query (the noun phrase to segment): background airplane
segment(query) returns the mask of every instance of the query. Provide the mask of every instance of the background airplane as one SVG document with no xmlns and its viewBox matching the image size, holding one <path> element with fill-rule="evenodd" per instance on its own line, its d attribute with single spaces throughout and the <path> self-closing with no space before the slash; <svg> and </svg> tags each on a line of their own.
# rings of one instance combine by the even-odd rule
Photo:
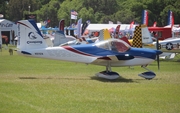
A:
<svg viewBox="0 0 180 113">
<path fill-rule="evenodd" d="M 128 40 L 133 47 L 137 47 L 132 44 L 133 40 L 136 40 L 140 38 L 141 36 L 142 40 L 142 46 L 137 46 L 140 47 L 155 49 L 160 49 L 163 53 L 160 55 L 159 56 L 160 58 L 167 59 L 173 59 L 178 51 L 180 50 L 176 48 L 180 46 L 177 45 L 180 43 L 179 41 L 180 39 L 174 38 L 176 39 L 172 38 L 169 38 L 165 40 L 159 41 L 158 42 L 162 45 L 158 45 L 161 47 L 157 48 L 156 45 L 157 41 L 156 38 L 153 38 L 150 33 L 149 30 L 149 28 L 145 25 L 139 25 L 138 28 L 139 26 L 139 30 L 136 30 L 134 33 L 133 39 Z M 168 48 L 169 50 L 166 49 L 166 45 L 167 43 L 171 43 L 172 41 L 174 45 L 174 47 L 173 51 L 169 51 L 173 49 L 169 48 Z M 127 42 L 126 38 L 123 38 L 123 40 Z M 169 44 L 168 46 L 170 46 Z"/>
<path fill-rule="evenodd" d="M 61 44 L 65 43 L 69 41 L 73 41 L 77 39 L 75 37 L 71 35 L 67 35 L 64 30 L 64 23 L 65 21 L 63 19 L 59 21 L 59 27 L 57 28 L 47 28 L 44 26 L 43 26 L 40 28 L 39 28 L 46 42 L 49 47 L 55 46 L 59 46 Z M 50 32 L 52 33 L 49 33 Z"/>
<path fill-rule="evenodd" d="M 157 45 L 157 42 L 154 42 L 153 44 L 154 48 L 158 48 L 160 50 L 164 52 L 175 53 L 180 53 L 180 38 L 169 38 L 171 39 L 162 40 L 164 41 L 159 41 Z"/>
<path fill-rule="evenodd" d="M 117 79 L 119 76 L 119 74 L 111 70 L 111 67 L 126 66 L 132 66 L 139 65 L 148 70 L 148 71 L 140 74 L 138 75 L 144 77 L 142 78 L 150 79 L 154 78 L 156 75 L 155 73 L 147 69 L 146 67 L 148 64 L 153 62 L 156 58 L 156 56 L 162 53 L 161 51 L 145 48 L 135 48 L 131 47 L 125 42 L 121 40 L 117 39 L 111 39 L 90 44 L 77 45 L 57 47 L 48 47 L 41 33 L 36 24 L 33 20 L 22 20 L 17 22 L 18 28 L 18 36 L 17 53 L 21 55 L 32 57 L 44 58 L 49 59 L 60 60 L 74 62 L 104 66 L 106 67 L 106 70 L 98 73 L 97 72 L 96 76 L 108 79 Z"/>
</svg>

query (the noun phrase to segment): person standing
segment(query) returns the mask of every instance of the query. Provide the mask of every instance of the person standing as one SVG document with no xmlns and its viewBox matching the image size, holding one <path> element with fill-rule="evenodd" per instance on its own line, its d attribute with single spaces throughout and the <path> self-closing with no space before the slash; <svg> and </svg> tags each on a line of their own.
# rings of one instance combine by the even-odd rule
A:
<svg viewBox="0 0 180 113">
<path fill-rule="evenodd" d="M 6 47 L 5 47 L 7 50 L 8 46 L 8 37 L 6 35 L 5 41 Z"/>
</svg>

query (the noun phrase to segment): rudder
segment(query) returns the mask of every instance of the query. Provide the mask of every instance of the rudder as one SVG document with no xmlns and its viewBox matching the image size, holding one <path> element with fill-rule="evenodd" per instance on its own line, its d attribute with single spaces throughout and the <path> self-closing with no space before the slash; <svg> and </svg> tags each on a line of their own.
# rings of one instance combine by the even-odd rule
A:
<svg viewBox="0 0 180 113">
<path fill-rule="evenodd" d="M 142 38 L 141 25 L 137 26 L 135 28 L 132 44 L 132 47 L 141 48 L 142 48 Z"/>
<path fill-rule="evenodd" d="M 146 25 L 138 25 L 140 26 L 136 26 L 135 29 L 132 43 L 132 47 L 142 48 L 143 46 L 143 44 L 149 44 L 153 42 L 152 38 L 148 29 Z"/>
<path fill-rule="evenodd" d="M 100 29 L 99 35 L 100 33 L 99 38 L 100 41 L 110 39 L 111 37 L 109 32 L 108 29 L 102 29 L 101 31 Z"/>
<path fill-rule="evenodd" d="M 18 30 L 17 29 L 18 33 L 18 39 L 17 48 L 21 50 L 24 49 L 22 50 L 27 49 L 32 49 L 43 48 L 47 47 L 47 45 L 41 33 L 34 20 L 21 20 L 17 22 Z"/>
</svg>

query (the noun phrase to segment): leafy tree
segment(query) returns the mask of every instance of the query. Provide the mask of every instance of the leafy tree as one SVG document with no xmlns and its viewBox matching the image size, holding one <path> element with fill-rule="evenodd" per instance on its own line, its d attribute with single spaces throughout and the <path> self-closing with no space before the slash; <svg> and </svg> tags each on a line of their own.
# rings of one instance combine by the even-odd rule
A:
<svg viewBox="0 0 180 113">
<path fill-rule="evenodd" d="M 133 21 L 138 21 L 136 20 L 135 19 L 134 13 L 127 9 L 125 10 L 118 10 L 120 11 L 116 12 L 115 17 L 116 21 L 115 19 L 114 22 L 119 21 L 124 24 L 125 22 L 125 24 L 128 23 L 132 22 Z"/>
<path fill-rule="evenodd" d="M 34 14 L 37 14 L 37 18 L 38 22 L 43 21 L 47 19 L 51 19 L 50 26 L 57 26 L 59 20 L 63 19 L 65 20 L 65 24 L 68 25 L 74 21 L 76 22 L 78 20 L 71 20 L 70 17 L 70 10 L 74 10 L 78 12 L 78 19 L 82 18 L 83 22 L 87 20 L 89 20 L 93 23 L 108 23 L 108 21 L 112 21 L 114 22 L 119 21 L 125 24 L 128 24 L 134 20 L 135 22 L 140 23 L 141 23 L 142 17 L 142 13 L 143 9 L 148 11 L 149 19 L 149 26 L 150 26 L 156 21 L 158 26 L 163 26 L 167 25 L 167 21 L 168 11 L 170 10 L 174 13 L 174 17 L 175 23 L 176 24 L 180 23 L 180 8 L 179 10 L 180 4 L 180 0 L 125 0 L 71 0 L 18 0 L 6 0 L 10 4 L 6 4 L 4 0 L 0 0 L 0 12 L 6 13 L 6 18 L 13 21 L 24 19 L 24 15 L 29 13 L 29 6 L 31 6 L 30 8 L 30 12 Z"/>
<path fill-rule="evenodd" d="M 58 25 L 58 21 L 57 14 L 58 10 L 60 7 L 60 3 L 59 2 L 55 0 L 51 0 L 48 4 L 42 6 L 42 8 L 39 8 L 41 9 L 35 12 L 38 16 L 37 17 L 38 22 L 39 21 L 43 21 L 50 20 L 49 26 L 54 27 Z"/>
<path fill-rule="evenodd" d="M 0 14 L 3 14 L 6 19 L 6 17 L 7 6 L 9 1 L 10 0 L 0 0 Z M 8 15 L 7 14 L 7 16 L 8 16 Z"/>
<path fill-rule="evenodd" d="M 79 15 L 77 16 L 81 17 L 83 22 L 89 20 L 92 22 L 90 23 L 94 23 L 95 22 L 95 18 L 93 14 L 93 10 L 94 11 L 92 8 L 86 9 L 85 7 L 83 8 L 79 11 Z"/>
<path fill-rule="evenodd" d="M 153 23 L 153 22 L 157 21 L 157 25 L 160 26 L 165 26 L 167 25 L 168 11 L 171 10 L 172 10 L 175 16 L 175 23 L 178 22 L 178 17 L 180 17 L 176 15 L 178 14 L 179 15 L 178 11 L 179 12 L 180 11 L 178 7 L 180 7 L 180 5 L 178 4 L 180 1 L 176 0 L 170 0 L 172 1 L 166 0 L 148 0 L 150 1 L 146 1 L 142 3 L 148 6 L 147 7 L 149 14 L 149 22 L 151 26 Z"/>
<path fill-rule="evenodd" d="M 17 21 L 23 19 L 25 14 L 31 13 L 28 11 L 30 10 L 31 12 L 36 10 L 38 9 L 37 5 L 38 7 L 38 3 L 37 0 L 21 0 L 23 1 L 17 0 L 10 0 L 8 6 L 8 13 L 7 13 L 9 17 L 9 19 L 13 21 Z"/>
<path fill-rule="evenodd" d="M 67 25 L 71 25 L 69 24 L 73 23 L 70 17 L 71 15 L 70 14 L 71 10 L 75 10 L 77 13 L 78 11 L 78 18 L 81 18 L 79 15 L 81 15 L 79 12 L 81 11 L 79 10 L 83 8 L 82 5 L 83 0 L 65 0 L 64 2 L 60 4 L 60 9 L 58 11 L 58 18 L 59 20 L 64 19 L 65 20 L 65 24 Z M 76 20 L 75 21 L 76 23 Z"/>
</svg>

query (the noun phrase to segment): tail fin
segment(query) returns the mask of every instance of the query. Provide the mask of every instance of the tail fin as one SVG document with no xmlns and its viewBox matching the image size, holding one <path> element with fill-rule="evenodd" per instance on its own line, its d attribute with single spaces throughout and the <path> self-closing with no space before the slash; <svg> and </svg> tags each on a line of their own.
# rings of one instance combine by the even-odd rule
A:
<svg viewBox="0 0 180 113">
<path fill-rule="evenodd" d="M 142 17 L 142 24 L 144 24 L 148 26 L 148 11 L 147 10 L 143 10 Z"/>
<path fill-rule="evenodd" d="M 157 22 L 155 21 L 152 27 L 156 27 L 157 26 Z"/>
<path fill-rule="evenodd" d="M 153 42 L 152 38 L 148 29 L 146 25 L 138 25 L 140 26 L 136 26 L 135 29 L 133 38 L 132 47 L 142 48 L 142 44 L 148 44 Z"/>
<path fill-rule="evenodd" d="M 172 28 L 174 25 L 174 15 L 172 11 L 170 9 L 168 12 L 168 25 L 171 25 Z"/>
<path fill-rule="evenodd" d="M 59 26 L 59 30 L 64 32 L 64 28 L 65 20 L 63 18 L 61 21 L 60 19 Z"/>
<path fill-rule="evenodd" d="M 142 38 L 141 27 L 140 26 L 136 26 L 135 29 L 133 38 L 132 47 L 142 48 Z"/>
<path fill-rule="evenodd" d="M 99 39 L 100 41 L 110 39 L 111 37 L 109 32 L 108 29 L 102 29 L 101 31 L 100 29 L 99 35 Z"/>
<path fill-rule="evenodd" d="M 134 21 L 132 21 L 130 25 L 129 29 L 132 29 L 134 25 Z"/>
<path fill-rule="evenodd" d="M 153 40 L 151 35 L 149 31 L 147 26 L 145 25 L 141 25 L 142 39 L 142 43 L 144 44 L 148 44 L 153 43 Z"/>
<path fill-rule="evenodd" d="M 63 43 L 67 42 L 66 39 L 64 32 L 60 30 L 61 31 L 56 31 L 54 40 L 53 44 L 55 44 L 52 46 L 58 46 Z"/>
<path fill-rule="evenodd" d="M 77 38 L 81 38 L 81 29 L 82 19 L 81 17 L 78 21 L 77 26 Z"/>
<path fill-rule="evenodd" d="M 115 33 L 118 33 L 119 34 L 120 29 L 120 25 L 117 25 L 116 30 L 115 28 Z"/>
<path fill-rule="evenodd" d="M 66 44 L 68 41 L 73 41 L 74 40 L 75 42 L 76 38 L 70 35 L 65 35 L 63 31 L 56 31 L 54 40 L 53 44 L 55 44 L 52 46 L 58 46 Z"/>
<path fill-rule="evenodd" d="M 47 47 L 47 45 L 38 27 L 37 26 L 37 25 L 34 20 L 22 20 L 17 22 L 18 28 L 18 41 L 17 48 L 22 50 L 27 49 L 45 48 Z"/>
<path fill-rule="evenodd" d="M 81 35 L 82 37 L 84 33 L 89 24 L 87 20 L 86 22 L 83 23 L 81 30 Z"/>
</svg>

